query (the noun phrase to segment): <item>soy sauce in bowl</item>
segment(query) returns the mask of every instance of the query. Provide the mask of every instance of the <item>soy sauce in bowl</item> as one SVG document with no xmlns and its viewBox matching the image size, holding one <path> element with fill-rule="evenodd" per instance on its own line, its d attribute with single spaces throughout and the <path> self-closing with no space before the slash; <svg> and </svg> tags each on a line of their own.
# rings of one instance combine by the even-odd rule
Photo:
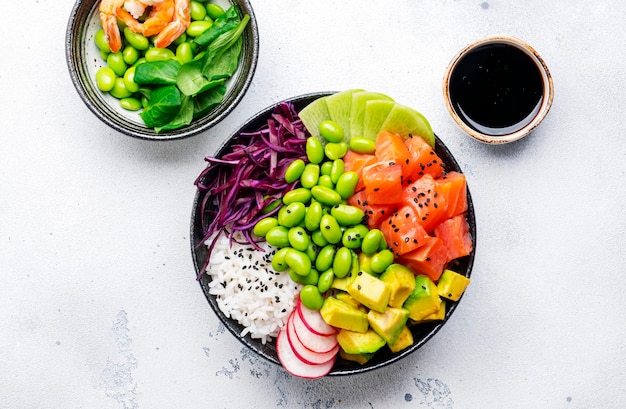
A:
<svg viewBox="0 0 626 409">
<path fill-rule="evenodd" d="M 516 39 L 509 37 L 498 37 L 482 40 L 464 49 L 453 61 L 446 76 L 444 91 L 450 113 L 458 124 L 470 135 L 484 142 L 496 143 L 509 142 L 526 135 L 539 124 L 549 109 L 552 99 L 552 83 L 547 68 L 536 52 L 527 45 Z"/>
</svg>

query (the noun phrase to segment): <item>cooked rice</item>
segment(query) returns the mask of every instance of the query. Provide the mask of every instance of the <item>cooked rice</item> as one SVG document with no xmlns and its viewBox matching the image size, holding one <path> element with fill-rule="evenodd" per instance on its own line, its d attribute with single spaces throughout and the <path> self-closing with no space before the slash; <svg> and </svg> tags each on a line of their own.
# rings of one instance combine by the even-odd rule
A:
<svg viewBox="0 0 626 409">
<path fill-rule="evenodd" d="M 244 327 L 241 336 L 249 335 L 254 339 L 260 339 L 264 345 L 278 334 L 285 325 L 289 315 L 295 306 L 297 296 L 302 286 L 293 282 L 287 272 L 275 272 L 271 266 L 271 258 L 276 250 L 266 243 L 258 243 L 266 252 L 257 251 L 251 246 L 231 242 L 226 235 L 221 235 L 214 247 L 207 270 L 212 279 L 209 285 L 210 294 L 215 295 L 218 306 L 225 316 L 235 320 Z"/>
</svg>

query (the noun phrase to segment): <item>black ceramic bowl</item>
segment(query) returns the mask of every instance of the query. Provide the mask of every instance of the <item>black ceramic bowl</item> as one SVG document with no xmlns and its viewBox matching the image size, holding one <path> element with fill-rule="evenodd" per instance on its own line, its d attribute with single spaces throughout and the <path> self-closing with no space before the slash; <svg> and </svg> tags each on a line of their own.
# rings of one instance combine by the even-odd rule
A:
<svg viewBox="0 0 626 409">
<path fill-rule="evenodd" d="M 258 27 L 252 7 L 248 0 L 224 0 L 220 3 L 225 8 L 232 4 L 237 7 L 241 16 L 248 14 L 251 18 L 242 36 L 243 40 L 242 51 L 237 71 L 228 81 L 226 94 L 222 103 L 210 111 L 207 115 L 193 120 L 191 124 L 181 129 L 157 133 L 152 129 L 145 126 L 138 113 L 125 110 L 120 107 L 118 100 L 98 89 L 95 80 L 95 74 L 98 69 L 106 64 L 102 59 L 94 41 L 94 35 L 101 27 L 99 17 L 99 8 L 100 0 L 77 0 L 72 10 L 68 23 L 66 34 L 66 57 L 70 75 L 74 85 L 80 96 L 89 109 L 100 119 L 112 128 L 129 136 L 152 140 L 171 140 L 192 136 L 211 128 L 227 116 L 241 101 L 251 82 L 257 65 L 259 46 Z"/>
<path fill-rule="evenodd" d="M 444 320 L 410 326 L 414 339 L 414 345 L 396 354 L 392 354 L 388 348 L 384 348 L 375 355 L 370 361 L 363 365 L 338 358 L 329 376 L 347 375 L 361 373 L 385 366 L 400 360 L 418 349 L 434 336 L 445 324 L 458 306 L 459 302 L 446 301 L 447 309 Z M 212 279 L 206 274 L 202 274 L 199 283 L 211 307 L 228 330 L 245 345 L 267 360 L 280 365 L 277 355 L 274 342 L 263 345 L 260 340 L 253 339 L 248 335 L 244 337 L 239 336 L 244 328 L 233 320 L 226 317 L 219 308 L 215 296 L 209 293 L 209 283 Z M 207 251 L 206 246 L 202 245 L 203 231 L 199 207 L 205 197 L 198 190 L 194 199 L 191 218 L 191 230 L 190 234 L 192 255 L 196 275 L 200 274 L 207 257 Z M 465 276 L 470 277 L 474 260 L 476 244 L 476 228 L 475 215 L 472 200 L 468 190 L 468 208 L 467 217 L 470 229 L 474 242 L 474 250 L 470 255 L 457 259 L 453 267 L 455 271 Z M 242 125 L 224 144 L 214 156 L 219 157 L 228 152 L 232 141 L 240 132 L 255 131 L 265 125 L 268 118 L 277 105 L 272 105 L 255 115 Z M 448 171 L 462 171 L 450 151 L 436 135 L 436 144 L 435 151 L 444 162 Z M 316 99 L 330 93 L 315 93 L 296 97 L 287 101 L 293 103 L 297 112 Z M 209 173 L 206 177 L 212 177 Z"/>
</svg>

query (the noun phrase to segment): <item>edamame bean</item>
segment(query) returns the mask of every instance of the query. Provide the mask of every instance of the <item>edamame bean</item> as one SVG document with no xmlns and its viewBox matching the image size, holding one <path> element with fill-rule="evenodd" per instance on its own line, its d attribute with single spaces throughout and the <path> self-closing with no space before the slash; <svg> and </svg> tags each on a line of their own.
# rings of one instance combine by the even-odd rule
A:
<svg viewBox="0 0 626 409">
<path fill-rule="evenodd" d="M 173 41 L 172 44 L 176 46 L 179 45 L 184 42 L 187 42 L 187 34 L 183 32 L 180 36 Z M 196 50 L 195 46 L 195 43 L 192 42 L 191 44 L 194 52 L 194 54 Z"/>
<path fill-rule="evenodd" d="M 290 184 L 300 179 L 301 176 L 306 166 L 305 162 L 301 159 L 296 159 L 288 166 L 285 172 L 285 176 L 284 177 L 286 182 Z"/>
<path fill-rule="evenodd" d="M 344 204 L 337 204 L 331 208 L 330 213 L 337 221 L 340 225 L 347 226 L 355 225 L 361 223 L 365 215 L 363 210 L 355 206 Z"/>
<path fill-rule="evenodd" d="M 333 162 L 331 161 L 326 161 L 321 164 L 321 168 L 320 171 L 321 175 L 325 175 L 330 176 L 331 174 Z"/>
<path fill-rule="evenodd" d="M 307 248 L 305 252 L 311 260 L 312 264 L 313 265 L 316 261 L 318 248 L 317 245 L 310 240 Z"/>
<path fill-rule="evenodd" d="M 108 54 L 107 59 L 107 66 L 113 70 L 118 77 L 122 77 L 128 67 L 124 59 L 121 51 L 116 52 Z"/>
<path fill-rule="evenodd" d="M 207 14 L 210 18 L 214 20 L 220 17 L 225 14 L 225 12 L 223 8 L 219 5 L 214 3 L 210 3 L 206 5 L 207 13 Z"/>
<path fill-rule="evenodd" d="M 305 149 L 307 157 L 310 163 L 319 164 L 324 160 L 324 148 L 320 140 L 312 136 L 307 138 Z"/>
<path fill-rule="evenodd" d="M 355 249 L 360 248 L 362 243 L 363 237 L 361 229 L 357 227 L 351 227 L 346 229 L 343 233 L 342 240 L 342 245 L 350 249 Z"/>
<path fill-rule="evenodd" d="M 323 204 L 328 206 L 332 206 L 336 205 L 340 203 L 342 199 L 341 195 L 336 191 L 324 186 L 317 185 L 311 188 L 311 193 L 314 199 Z"/>
<path fill-rule="evenodd" d="M 305 276 L 310 273 L 311 267 L 311 261 L 307 254 L 301 251 L 291 248 L 285 255 L 285 261 L 289 267 L 291 269 L 297 274 L 301 276 Z"/>
<path fill-rule="evenodd" d="M 353 136 L 349 142 L 349 149 L 357 153 L 367 154 L 371 154 L 375 153 L 375 141 L 369 138 Z"/>
<path fill-rule="evenodd" d="M 134 79 L 136 67 L 134 66 L 129 68 L 128 68 L 124 74 L 123 78 L 124 84 L 127 90 L 130 92 L 134 93 L 139 91 L 140 87 L 140 85 L 135 82 Z"/>
<path fill-rule="evenodd" d="M 308 203 L 311 199 L 312 195 L 309 189 L 303 188 L 297 188 L 288 192 L 284 195 L 282 200 L 285 205 L 288 205 L 295 202 L 299 202 L 304 204 Z"/>
<path fill-rule="evenodd" d="M 173 51 L 167 48 L 162 48 L 152 47 L 145 52 L 144 57 L 147 62 L 164 61 L 171 59 L 175 57 L 175 55 Z"/>
<path fill-rule="evenodd" d="M 373 272 L 376 273 L 381 273 L 390 265 L 394 262 L 394 256 L 390 249 L 383 249 L 377 253 L 372 256 L 370 265 Z"/>
<path fill-rule="evenodd" d="M 280 209 L 278 213 L 278 221 L 279 225 L 289 228 L 296 226 L 303 220 L 306 213 L 306 208 L 304 204 L 300 202 L 294 202 Z"/>
<path fill-rule="evenodd" d="M 114 86 L 109 92 L 112 96 L 118 99 L 126 98 L 131 96 L 132 94 L 125 86 L 123 78 L 117 77 L 115 80 L 115 82 Z"/>
<path fill-rule="evenodd" d="M 362 241 L 361 246 L 361 252 L 367 255 L 372 255 L 381 249 L 379 247 L 382 239 L 384 239 L 384 236 L 381 230 L 377 229 L 373 229 L 368 231 Z"/>
<path fill-rule="evenodd" d="M 333 183 L 336 184 L 340 176 L 344 173 L 345 169 L 345 164 L 343 160 L 341 159 L 337 159 L 332 162 L 332 165 L 331 172 L 330 176 Z"/>
<path fill-rule="evenodd" d="M 290 245 L 295 249 L 304 252 L 308 250 L 310 242 L 310 238 L 304 228 L 297 226 L 293 227 L 289 230 L 288 237 Z"/>
<path fill-rule="evenodd" d="M 312 232 L 311 236 L 312 242 L 318 246 L 322 247 L 327 246 L 328 242 L 325 238 L 320 230 L 316 230 Z"/>
<path fill-rule="evenodd" d="M 306 211 L 304 221 L 306 229 L 313 232 L 319 229 L 321 220 L 323 213 L 322 205 L 318 202 L 315 201 L 310 204 Z"/>
<path fill-rule="evenodd" d="M 104 32 L 103 29 L 99 29 L 94 35 L 94 41 L 99 50 L 103 53 L 107 54 L 111 52 L 111 50 Z"/>
<path fill-rule="evenodd" d="M 343 234 L 341 229 L 335 218 L 331 215 L 327 214 L 324 214 L 321 219 L 320 224 L 320 230 L 322 234 L 328 243 L 332 244 L 336 244 L 340 242 Z"/>
<path fill-rule="evenodd" d="M 253 234 L 259 237 L 264 237 L 271 228 L 278 226 L 278 222 L 277 218 L 273 217 L 265 217 L 257 222 L 253 228 Z"/>
<path fill-rule="evenodd" d="M 289 246 L 289 242 L 288 235 L 289 230 L 287 227 L 278 225 L 272 228 L 266 233 L 265 238 L 267 242 L 271 245 L 275 247 L 281 248 Z"/>
<path fill-rule="evenodd" d="M 316 286 L 318 282 L 319 278 L 319 273 L 315 269 L 311 269 L 311 271 L 305 276 L 301 276 L 296 273 L 292 270 L 289 271 L 289 275 L 292 281 L 302 284 L 307 285 L 312 285 Z"/>
<path fill-rule="evenodd" d="M 283 247 L 276 252 L 272 258 L 271 263 L 272 267 L 275 271 L 280 272 L 286 271 L 289 267 L 285 260 L 285 254 L 289 251 L 290 247 Z"/>
<path fill-rule="evenodd" d="M 335 160 L 344 157 L 347 152 L 349 147 L 345 142 L 334 143 L 328 142 L 324 147 L 324 152 L 326 157 L 331 160 Z"/>
<path fill-rule="evenodd" d="M 133 65 L 139 58 L 139 51 L 133 47 L 131 46 L 126 46 L 122 51 L 122 57 L 124 61 L 127 65 Z"/>
<path fill-rule="evenodd" d="M 320 173 L 320 167 L 318 164 L 310 163 L 305 165 L 305 167 L 301 175 L 300 180 L 302 187 L 310 189 L 317 184 L 319 179 Z"/>
<path fill-rule="evenodd" d="M 322 175 L 319 177 L 318 184 L 319 186 L 323 186 L 334 190 L 335 186 L 335 185 L 332 181 L 330 176 L 326 175 Z"/>
<path fill-rule="evenodd" d="M 318 271 L 325 271 L 332 267 L 334 257 L 335 253 L 335 246 L 329 244 L 321 248 L 318 254 L 315 262 L 315 266 Z"/>
<path fill-rule="evenodd" d="M 140 33 L 136 33 L 131 30 L 126 26 L 123 31 L 124 37 L 130 46 L 138 50 L 143 51 L 148 49 L 150 45 L 147 37 Z"/>
<path fill-rule="evenodd" d="M 333 143 L 337 143 L 343 141 L 344 135 L 344 131 L 342 127 L 336 122 L 331 120 L 323 120 L 319 125 L 319 131 L 321 136 L 327 141 Z"/>
<path fill-rule="evenodd" d="M 371 256 L 361 252 L 358 255 L 359 269 L 371 275 L 375 275 L 371 268 Z"/>
<path fill-rule="evenodd" d="M 210 20 L 201 20 L 199 21 L 192 21 L 189 25 L 186 30 L 186 34 L 191 37 L 197 37 L 205 31 L 212 26 L 213 22 Z"/>
<path fill-rule="evenodd" d="M 280 199 L 276 199 L 264 207 L 261 211 L 262 214 L 267 214 L 271 212 L 277 208 L 282 202 Z M 266 199 L 268 198 L 263 198 Z"/>
<path fill-rule="evenodd" d="M 191 0 L 190 3 L 190 15 L 191 19 L 195 21 L 198 20 L 203 20 L 207 14 L 207 11 L 204 5 L 197 1 Z"/>
<path fill-rule="evenodd" d="M 106 92 L 112 90 L 115 85 L 116 77 L 115 72 L 111 68 L 107 67 L 102 67 L 95 73 L 96 84 L 99 90 Z"/>
<path fill-rule="evenodd" d="M 176 57 L 181 64 L 184 64 L 193 60 L 193 50 L 190 42 L 183 42 L 176 46 Z"/>
<path fill-rule="evenodd" d="M 330 289 L 334 280 L 334 272 L 332 268 L 329 268 L 329 269 L 320 274 L 318 279 L 317 286 L 320 293 L 324 293 Z"/>
<path fill-rule="evenodd" d="M 323 306 L 324 300 L 317 286 L 313 285 L 305 285 L 302 289 L 300 293 L 300 299 L 303 305 L 308 308 L 312 310 L 318 310 Z"/>
<path fill-rule="evenodd" d="M 351 252 L 352 257 L 351 268 L 349 273 L 350 277 L 355 277 L 360 271 L 360 266 L 358 253 L 353 250 L 350 250 Z"/>
<path fill-rule="evenodd" d="M 352 254 L 349 248 L 345 247 L 340 247 L 336 252 L 334 257 L 333 262 L 332 268 L 336 277 L 341 278 L 345 277 L 350 272 L 350 268 L 352 263 Z"/>
<path fill-rule="evenodd" d="M 124 109 L 130 111 L 136 111 L 141 109 L 142 108 L 142 104 L 140 100 L 136 98 L 132 97 L 126 97 L 128 98 L 124 98 L 120 99 L 120 106 Z"/>
<path fill-rule="evenodd" d="M 359 177 L 357 173 L 353 171 L 349 171 L 343 173 L 338 179 L 336 184 L 335 191 L 339 194 L 342 199 L 347 199 L 353 195 L 359 180 Z"/>
</svg>

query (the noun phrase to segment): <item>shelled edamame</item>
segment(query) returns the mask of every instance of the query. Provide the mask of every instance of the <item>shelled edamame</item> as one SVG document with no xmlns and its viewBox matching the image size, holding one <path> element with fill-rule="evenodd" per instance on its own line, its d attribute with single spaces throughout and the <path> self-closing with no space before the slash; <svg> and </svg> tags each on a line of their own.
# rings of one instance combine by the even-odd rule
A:
<svg viewBox="0 0 626 409">
<path fill-rule="evenodd" d="M 312 136 L 306 140 L 306 154 L 308 162 L 301 159 L 294 160 L 286 169 L 284 177 L 287 183 L 297 183 L 294 188 L 283 196 L 277 216 L 270 216 L 257 221 L 252 233 L 263 238 L 271 245 L 279 248 L 272 259 L 272 267 L 277 271 L 288 271 L 292 280 L 303 285 L 300 295 L 301 302 L 310 309 L 317 310 L 323 305 L 323 296 L 331 287 L 335 278 L 343 278 L 362 270 L 371 274 L 377 274 L 393 263 L 393 253 L 388 249 L 382 230 L 367 228 L 366 216 L 361 208 L 347 204 L 346 200 L 354 194 L 359 178 L 357 172 L 345 171 L 343 157 L 349 148 L 345 143 L 342 147 L 343 131 L 337 123 L 327 120 L 320 125 L 320 135 L 326 139 L 325 143 Z"/>
</svg>

